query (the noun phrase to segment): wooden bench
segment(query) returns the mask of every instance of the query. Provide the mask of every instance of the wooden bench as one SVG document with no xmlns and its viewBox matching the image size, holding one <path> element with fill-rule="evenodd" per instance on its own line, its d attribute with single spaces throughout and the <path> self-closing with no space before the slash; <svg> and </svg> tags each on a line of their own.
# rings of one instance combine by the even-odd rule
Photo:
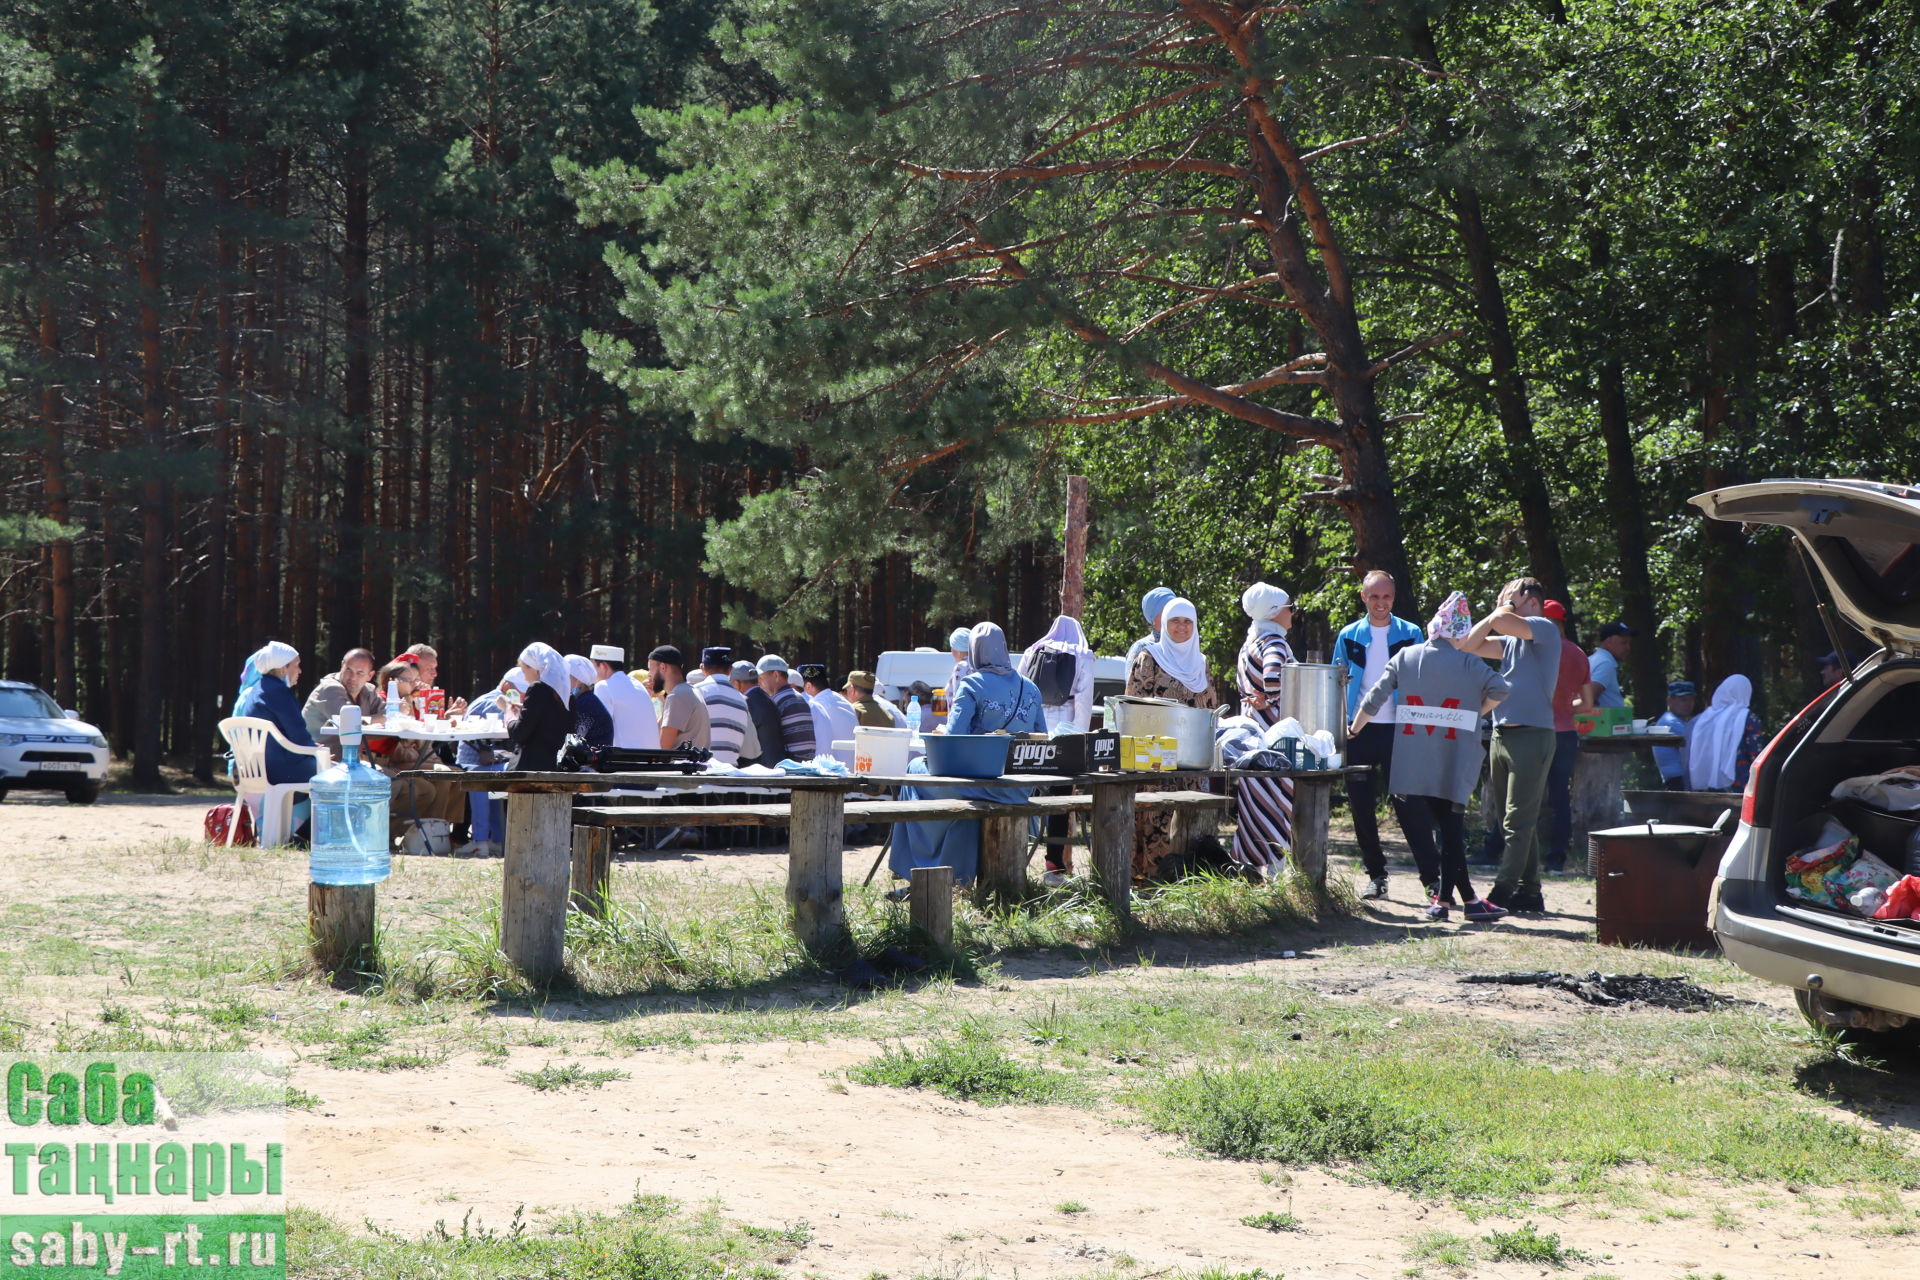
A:
<svg viewBox="0 0 1920 1280">
<path fill-rule="evenodd" d="M 907 800 L 851 801 L 841 807 L 845 824 L 979 820 L 982 824 L 980 867 L 975 889 L 977 902 L 1011 904 L 1027 896 L 1028 819 L 1058 814 L 1091 813 L 1097 803 L 1093 795 L 1045 795 L 1018 802 L 938 798 Z M 792 821 L 792 808 L 787 802 L 732 805 L 688 806 L 591 805 L 574 807 L 572 897 L 575 908 L 597 916 L 603 912 L 610 885 L 611 829 L 668 826 L 788 826 Z M 1178 815 L 1224 811 L 1228 797 L 1200 791 L 1142 792 L 1133 797 L 1135 810 L 1169 811 Z M 1112 874 L 1131 876 L 1131 842 L 1108 853 L 1125 856 Z M 1104 883 L 1111 882 L 1095 848 L 1096 872 Z"/>
</svg>

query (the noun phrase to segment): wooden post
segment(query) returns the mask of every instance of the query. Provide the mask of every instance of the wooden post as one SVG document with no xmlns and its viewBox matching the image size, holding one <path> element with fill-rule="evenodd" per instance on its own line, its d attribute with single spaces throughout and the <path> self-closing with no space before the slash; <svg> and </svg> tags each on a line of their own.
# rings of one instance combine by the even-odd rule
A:
<svg viewBox="0 0 1920 1280">
<path fill-rule="evenodd" d="M 376 958 L 375 947 L 376 886 L 372 884 L 342 885 L 309 884 L 309 923 L 312 952 L 315 962 L 330 975 L 346 975 L 370 970 Z"/>
<path fill-rule="evenodd" d="M 1123 928 L 1131 924 L 1130 890 L 1136 825 L 1135 801 L 1139 784 L 1129 781 L 1101 782 L 1092 783 L 1091 848 L 1096 881 Z"/>
<path fill-rule="evenodd" d="M 824 954 L 833 951 L 847 940 L 843 909 L 842 856 L 843 851 L 844 791 L 796 787 L 790 793 L 790 851 L 786 896 L 793 913 L 793 929 L 809 953 Z"/>
<path fill-rule="evenodd" d="M 953 870 L 946 866 L 912 868 L 910 884 L 910 918 L 913 929 L 942 951 L 952 950 L 952 926 Z"/>
<path fill-rule="evenodd" d="M 605 919 L 610 889 L 610 874 L 611 832 L 607 827 L 575 825 L 572 834 L 572 904 L 575 909 L 596 919 Z"/>
<path fill-rule="evenodd" d="M 1085 600 L 1085 567 L 1088 538 L 1088 524 L 1089 480 L 1083 476 L 1068 476 L 1066 493 L 1066 513 L 1063 546 L 1063 569 L 1060 611 L 1062 615 L 1078 619 L 1083 616 Z"/>
<path fill-rule="evenodd" d="M 1325 887 L 1332 780 L 1328 778 L 1306 779 L 1295 778 L 1293 784 L 1291 859 L 1295 873 L 1306 878 L 1320 891 Z"/>
<path fill-rule="evenodd" d="M 1620 825 L 1624 809 L 1623 782 L 1627 756 L 1626 752 L 1581 750 L 1577 756 L 1570 785 L 1572 820 L 1576 833 L 1605 829 Z M 1543 799 L 1542 810 L 1546 813 L 1546 803 Z"/>
<path fill-rule="evenodd" d="M 997 904 L 1010 907 L 1024 900 L 1027 890 L 1027 859 L 1029 844 L 1029 818 L 1015 816 L 1011 817 L 989 817 L 981 819 L 980 864 L 974 899 L 981 905 Z"/>
<path fill-rule="evenodd" d="M 560 973 L 564 958 L 565 921 L 569 895 L 572 795 L 568 793 L 535 793 L 512 791 L 508 796 L 501 922 L 501 947 L 506 956 L 535 984 L 546 984 Z"/>
</svg>

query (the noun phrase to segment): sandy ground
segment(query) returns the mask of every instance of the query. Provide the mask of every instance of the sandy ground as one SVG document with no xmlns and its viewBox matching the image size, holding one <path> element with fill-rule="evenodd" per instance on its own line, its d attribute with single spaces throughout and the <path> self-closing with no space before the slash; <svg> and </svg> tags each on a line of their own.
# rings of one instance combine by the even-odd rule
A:
<svg viewBox="0 0 1920 1280">
<path fill-rule="evenodd" d="M 299 1064 L 294 1083 L 323 1101 L 293 1119 L 292 1198 L 347 1221 L 417 1232 L 440 1220 L 502 1227 L 522 1205 L 530 1215 L 614 1208 L 637 1193 L 670 1195 L 692 1206 L 716 1200 L 727 1215 L 762 1227 L 808 1221 L 814 1241 L 793 1259 L 795 1275 L 1072 1277 L 1136 1264 L 1146 1275 L 1213 1267 L 1303 1277 L 1388 1277 L 1407 1273 L 1406 1241 L 1431 1229 L 1476 1236 L 1497 1224 L 1317 1171 L 1289 1171 L 1270 1185 L 1250 1166 L 1196 1157 L 1113 1116 L 1059 1108 L 984 1108 L 923 1094 L 845 1085 L 838 1071 L 871 1055 L 870 1042 L 827 1042 L 650 1050 L 590 1060 L 628 1073 L 598 1090 L 537 1094 L 468 1054 L 427 1070 L 374 1073 Z M 1831 1218 L 1826 1231 L 1800 1212 L 1749 1213 L 1739 1229 L 1712 1229 L 1702 1218 L 1650 1222 L 1628 1212 L 1603 1220 L 1567 1203 L 1540 1206 L 1528 1216 L 1595 1258 L 1571 1273 L 1665 1280 L 1698 1277 L 1889 1277 L 1913 1274 L 1913 1248 L 1903 1237 L 1867 1236 Z M 171 836 L 196 838 L 207 800 L 109 797 L 91 810 L 12 797 L 0 810 L 4 846 L 43 892 L 93 880 L 89 854 Z M 1571 996 L 1532 989 L 1458 988 L 1447 976 L 1357 964 L 1338 933 L 1302 940 L 1294 960 L 1211 944 L 1201 962 L 1318 987 L 1326 996 L 1469 1007 L 1490 1018 L 1582 1017 Z M 1517 926 L 1579 940 L 1591 930 L 1591 888 L 1562 881 L 1548 888 L 1558 914 Z M 759 880 L 781 876 L 781 854 L 686 852 L 648 855 L 645 864 L 687 863 Z M 1404 900 L 1369 909 L 1360 927 L 1420 926 L 1407 875 L 1396 880 Z M 1071 983 L 1126 980 L 1065 964 L 1022 966 L 1015 981 Z M 1306 1229 L 1278 1235 L 1238 1225 L 1241 1216 L 1271 1210 L 1293 1211 Z M 186 865 L 155 872 L 143 892 L 192 892 L 193 870 Z M 260 875 L 262 893 L 290 889 L 303 879 L 291 860 Z M 516 1049 L 510 1069 L 545 1066 L 552 1051 Z M 848 880 L 865 875 L 872 849 L 848 852 Z M 1516 1277 L 1539 1268 L 1483 1264 L 1475 1274 Z M 1702 1197 L 1741 1204 L 1751 1188 Z M 1087 1208 L 1069 1217 L 1054 1207 L 1072 1200 Z"/>
</svg>

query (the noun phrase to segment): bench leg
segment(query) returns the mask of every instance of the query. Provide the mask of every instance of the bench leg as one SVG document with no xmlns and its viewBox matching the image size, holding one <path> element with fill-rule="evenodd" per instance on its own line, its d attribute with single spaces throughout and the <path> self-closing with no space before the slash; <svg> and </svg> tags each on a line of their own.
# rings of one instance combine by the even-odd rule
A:
<svg viewBox="0 0 1920 1280">
<path fill-rule="evenodd" d="M 1091 847 L 1095 876 L 1103 894 L 1123 928 L 1131 924 L 1130 892 L 1136 824 L 1135 802 L 1139 784 L 1129 782 L 1097 782 L 1090 787 L 1093 802 Z"/>
<path fill-rule="evenodd" d="M 941 951 L 951 951 L 952 942 L 953 870 L 946 866 L 912 868 L 910 883 L 910 919 L 915 931 Z"/>
<path fill-rule="evenodd" d="M 605 919 L 610 888 L 611 831 L 607 828 L 576 825 L 573 829 L 572 854 L 572 904 L 575 909 L 596 919 Z"/>
<path fill-rule="evenodd" d="M 841 791 L 795 788 L 791 793 L 789 872 L 785 893 L 793 914 L 793 927 L 797 937 L 810 953 L 823 956 L 841 948 L 848 938 L 844 917 L 842 864 L 845 796 Z"/>
<path fill-rule="evenodd" d="M 1295 873 L 1305 878 L 1319 891 L 1325 889 L 1332 783 L 1330 779 L 1303 779 L 1295 778 L 1293 794 L 1291 859 Z"/>
<path fill-rule="evenodd" d="M 1010 907 L 1024 900 L 1027 890 L 1027 865 L 1029 857 L 1028 818 L 1013 816 L 981 819 L 980 869 L 975 889 L 975 901 L 983 907 L 993 904 Z"/>
<path fill-rule="evenodd" d="M 508 797 L 501 919 L 501 948 L 511 962 L 537 985 L 549 982 L 561 972 L 564 958 L 565 921 L 569 895 L 572 794 L 511 792 Z"/>
</svg>

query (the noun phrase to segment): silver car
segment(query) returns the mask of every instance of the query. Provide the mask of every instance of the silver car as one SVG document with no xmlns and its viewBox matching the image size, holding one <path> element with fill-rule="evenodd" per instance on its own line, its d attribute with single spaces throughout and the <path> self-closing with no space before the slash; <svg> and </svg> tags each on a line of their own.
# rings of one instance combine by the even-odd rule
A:
<svg viewBox="0 0 1920 1280">
<path fill-rule="evenodd" d="M 1836 782 L 1920 762 L 1920 489 L 1855 480 L 1773 480 L 1719 489 L 1690 499 L 1711 518 L 1788 528 L 1809 553 L 1837 610 L 1880 648 L 1845 678 L 1825 691 L 1778 733 L 1753 765 L 1736 836 L 1723 858 L 1711 898 L 1709 920 L 1728 958 L 1754 976 L 1792 987 L 1809 1022 L 1863 1039 L 1920 1041 L 1920 923 L 1866 919 L 1790 897 L 1785 890 L 1785 861 L 1815 840 Z"/>
<path fill-rule="evenodd" d="M 63 710 L 38 687 L 25 682 L 0 680 L 0 799 L 10 790 L 37 789 L 63 791 L 71 803 L 91 804 L 99 797 L 108 772 L 109 754 L 107 741 L 97 728 L 78 719 L 76 713 Z"/>
</svg>

